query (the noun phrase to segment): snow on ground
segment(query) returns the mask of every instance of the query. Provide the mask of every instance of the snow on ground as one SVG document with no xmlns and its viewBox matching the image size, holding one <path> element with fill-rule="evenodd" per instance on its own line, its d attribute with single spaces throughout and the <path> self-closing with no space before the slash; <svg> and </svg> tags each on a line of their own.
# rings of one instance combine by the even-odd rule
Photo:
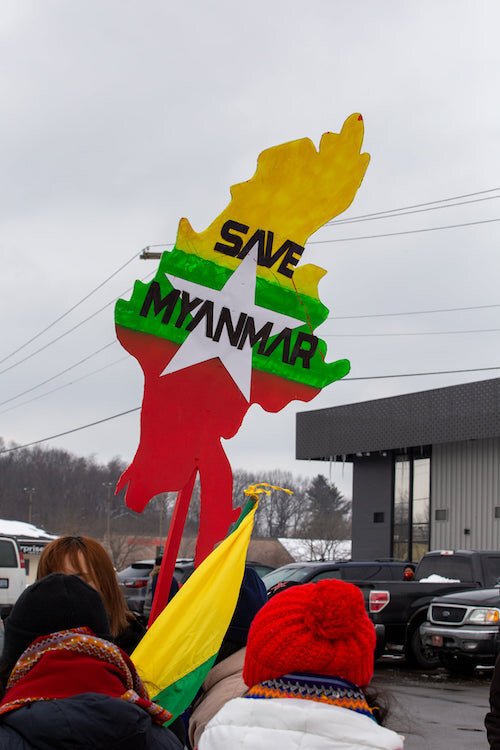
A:
<svg viewBox="0 0 500 750">
<path fill-rule="evenodd" d="M 350 559 L 351 555 L 351 540 L 322 540 L 279 538 L 278 540 L 295 561 L 326 560 L 339 560 Z"/>
<path fill-rule="evenodd" d="M 29 523 L 11 520 L 0 519 L 0 535 L 5 535 L 18 537 L 54 539 L 58 537 L 49 534 L 44 530 L 37 527 Z"/>
</svg>

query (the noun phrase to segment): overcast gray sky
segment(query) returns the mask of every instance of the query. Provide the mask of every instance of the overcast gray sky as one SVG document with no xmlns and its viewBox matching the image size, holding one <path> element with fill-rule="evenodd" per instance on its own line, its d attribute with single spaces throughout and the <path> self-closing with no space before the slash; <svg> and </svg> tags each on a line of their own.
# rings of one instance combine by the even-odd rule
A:
<svg viewBox="0 0 500 750">
<path fill-rule="evenodd" d="M 250 177 L 261 149 L 306 135 L 317 143 L 323 131 L 338 130 L 349 113 L 360 111 L 365 119 L 365 146 L 372 158 L 365 180 L 346 217 L 500 187 L 499 45 L 500 5 L 496 0 L 307 0 L 172 2 L 161 0 L 2 0 L 0 11 L 0 150 L 1 359 L 55 319 L 145 245 L 175 240 L 178 219 L 186 215 L 197 230 L 203 229 L 227 204 L 230 185 Z M 309 246 L 303 258 L 329 270 L 320 287 L 321 298 L 337 316 L 500 304 L 500 222 L 428 233 Z M 500 308 L 402 317 L 329 320 L 318 331 L 329 343 L 329 359 L 350 358 L 353 376 L 500 366 L 499 333 L 355 338 L 352 334 L 410 333 L 500 328 Z M 137 363 L 116 344 L 38 390 L 0 406 L 0 433 L 6 441 L 28 442 L 140 405 L 143 381 Z M 295 413 L 299 411 L 498 376 L 499 372 L 337 383 L 305 407 L 296 401 L 278 416 L 252 407 L 237 437 L 225 445 L 234 468 L 263 469 L 277 466 L 310 476 L 329 466 L 294 461 Z M 57 343 L 0 376 L 0 401 L 6 401 L 75 363 L 115 339 L 112 305 Z M 316 239 L 354 237 L 500 218 L 500 199 L 440 210 L 319 230 Z M 106 460 L 117 454 L 130 461 L 138 441 L 138 412 L 49 443 Z M 134 261 L 73 313 L 0 367 L 2 371 L 93 313 L 156 267 L 156 261 Z M 5 410 L 122 358 L 121 362 L 57 392 L 10 411 Z M 349 492 L 350 470 L 334 466 L 331 477 Z"/>
</svg>

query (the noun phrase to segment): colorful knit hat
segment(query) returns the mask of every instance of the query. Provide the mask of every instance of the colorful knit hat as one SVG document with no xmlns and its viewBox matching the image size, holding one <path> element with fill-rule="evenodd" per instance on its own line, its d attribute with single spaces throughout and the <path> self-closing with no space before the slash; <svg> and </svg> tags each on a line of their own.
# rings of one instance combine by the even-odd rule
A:
<svg viewBox="0 0 500 750">
<path fill-rule="evenodd" d="M 251 687 L 261 682 L 295 672 L 316 674 L 342 678 L 362 687 L 368 685 L 373 675 L 374 653 L 376 639 L 374 627 L 366 612 L 362 592 L 352 584 L 336 580 L 324 580 L 316 583 L 295 586 L 273 597 L 257 614 L 251 626 L 247 646 L 243 675 L 244 682 Z"/>
<path fill-rule="evenodd" d="M 2 661 L 13 665 L 26 648 L 39 636 L 83 626 L 90 627 L 94 634 L 107 640 L 111 640 L 107 615 L 99 593 L 77 576 L 53 573 L 30 585 L 20 596 L 5 623 L 5 634 Z"/>
</svg>

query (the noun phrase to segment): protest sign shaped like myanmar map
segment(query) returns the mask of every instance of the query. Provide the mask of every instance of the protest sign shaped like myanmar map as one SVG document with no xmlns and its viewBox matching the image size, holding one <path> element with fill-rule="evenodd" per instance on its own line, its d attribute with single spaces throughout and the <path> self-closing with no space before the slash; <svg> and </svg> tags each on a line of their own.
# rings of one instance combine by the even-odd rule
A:
<svg viewBox="0 0 500 750">
<path fill-rule="evenodd" d="M 224 536 L 237 514 L 232 505 L 232 471 L 220 441 L 235 436 L 250 405 L 256 403 L 269 412 L 278 412 L 293 400 L 310 401 L 321 389 L 349 373 L 349 361 L 341 359 L 327 363 L 327 345 L 313 332 L 328 317 L 328 309 L 319 299 L 318 284 L 325 271 L 317 266 L 301 263 L 307 237 L 351 205 L 368 165 L 369 155 L 361 153 L 364 128 L 361 115 L 350 115 L 339 133 L 324 133 L 318 149 L 306 138 L 273 147 L 260 154 L 254 177 L 231 188 L 231 202 L 203 233 L 195 233 L 187 219 L 181 219 L 174 249 L 163 253 L 155 278 L 149 283 L 136 282 L 130 301 L 118 300 L 115 313 L 117 334 L 122 346 L 137 359 L 145 375 L 140 444 L 132 463 L 120 478 L 117 489 L 127 487 L 126 500 L 130 508 L 140 512 L 151 498 L 161 492 L 183 490 L 198 471 L 201 485 L 201 510 L 196 559 L 202 560 Z"/>
</svg>

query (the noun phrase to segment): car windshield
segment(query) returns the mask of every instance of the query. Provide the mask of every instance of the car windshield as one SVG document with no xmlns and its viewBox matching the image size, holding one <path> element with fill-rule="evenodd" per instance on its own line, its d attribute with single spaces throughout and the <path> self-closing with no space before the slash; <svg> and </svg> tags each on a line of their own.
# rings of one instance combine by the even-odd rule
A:
<svg viewBox="0 0 500 750">
<path fill-rule="evenodd" d="M 284 567 L 271 572 L 264 576 L 263 579 L 267 590 L 279 582 L 286 581 L 292 581 L 301 582 L 306 576 L 309 568 L 301 566 L 295 566 L 288 568 Z"/>
</svg>

